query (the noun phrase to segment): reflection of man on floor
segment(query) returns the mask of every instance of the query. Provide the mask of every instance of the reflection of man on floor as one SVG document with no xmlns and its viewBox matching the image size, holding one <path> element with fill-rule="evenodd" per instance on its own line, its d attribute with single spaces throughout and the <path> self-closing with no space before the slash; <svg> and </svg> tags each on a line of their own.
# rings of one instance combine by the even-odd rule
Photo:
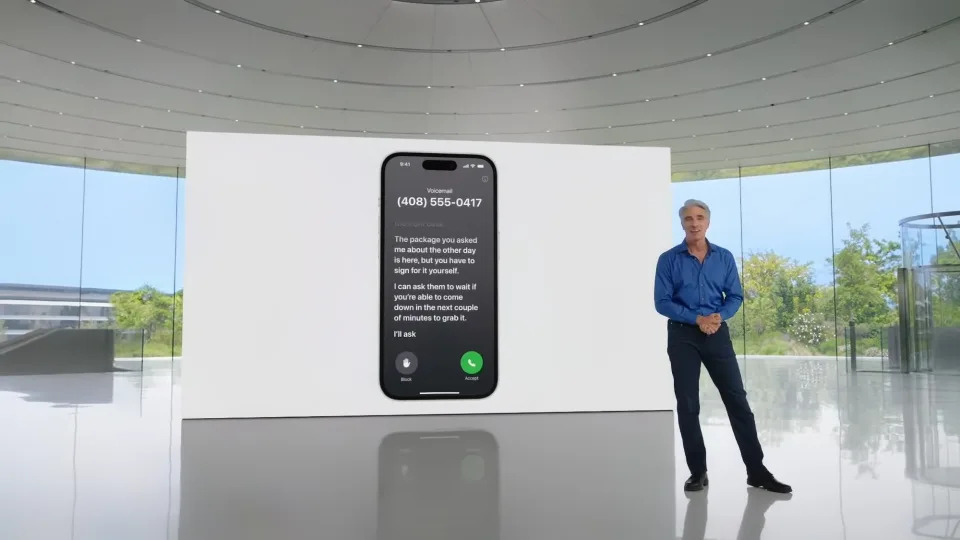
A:
<svg viewBox="0 0 960 540">
<path fill-rule="evenodd" d="M 751 489 L 748 493 L 748 500 L 743 512 L 737 540 L 760 540 L 765 524 L 765 513 L 777 500 L 789 500 L 790 494 L 775 494 Z M 689 495 L 685 516 L 682 534 L 682 540 L 704 540 L 708 515 L 706 494 Z"/>
<path fill-rule="evenodd" d="M 685 491 L 699 491 L 708 485 L 706 451 L 699 422 L 699 382 L 701 364 L 705 366 L 723 401 L 746 468 L 748 485 L 780 493 L 791 492 L 791 487 L 776 480 L 763 464 L 763 453 L 758 437 L 754 416 L 749 406 L 726 321 L 734 316 L 744 300 L 735 259 L 731 252 L 708 241 L 705 236 L 710 223 L 710 208 L 702 201 L 688 200 L 679 211 L 685 239 L 681 244 L 663 253 L 657 264 L 654 295 L 656 311 L 668 318 L 668 355 L 670 359 L 677 402 L 677 417 L 687 463 L 691 474 L 684 486 Z"/>
</svg>

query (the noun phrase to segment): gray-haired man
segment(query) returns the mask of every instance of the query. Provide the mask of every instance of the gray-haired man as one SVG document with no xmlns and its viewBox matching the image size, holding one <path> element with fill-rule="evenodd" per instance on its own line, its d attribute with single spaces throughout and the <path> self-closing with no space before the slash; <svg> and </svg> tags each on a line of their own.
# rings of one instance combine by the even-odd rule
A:
<svg viewBox="0 0 960 540">
<path fill-rule="evenodd" d="M 780 493 L 790 493 L 791 487 L 776 480 L 763 464 L 763 453 L 758 437 L 754 417 L 749 405 L 726 322 L 738 311 L 744 299 L 735 259 L 731 252 L 708 241 L 705 234 L 710 224 L 710 209 L 703 201 L 687 200 L 679 212 L 685 235 L 684 242 L 660 255 L 655 280 L 655 305 L 658 312 L 668 318 L 668 355 L 671 362 L 677 405 L 677 417 L 687 463 L 691 474 L 684 486 L 685 491 L 699 491 L 708 485 L 706 452 L 699 421 L 699 381 L 701 364 L 705 366 L 723 401 L 746 468 L 748 485 Z"/>
</svg>

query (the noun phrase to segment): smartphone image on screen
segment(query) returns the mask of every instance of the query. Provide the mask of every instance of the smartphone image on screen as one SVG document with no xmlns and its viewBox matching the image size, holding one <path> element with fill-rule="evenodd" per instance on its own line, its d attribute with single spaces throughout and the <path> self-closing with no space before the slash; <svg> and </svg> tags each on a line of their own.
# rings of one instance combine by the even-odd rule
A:
<svg viewBox="0 0 960 540">
<path fill-rule="evenodd" d="M 493 161 L 481 155 L 397 153 L 386 158 L 382 165 L 380 213 L 380 388 L 392 399 L 477 399 L 492 395 L 498 383 L 497 267 L 498 263 L 497 174 Z"/>
<path fill-rule="evenodd" d="M 476 430 L 432 432 L 404 432 L 390 434 L 381 441 L 378 465 L 378 511 L 377 538 L 384 540 L 420 540 L 430 538 L 456 538 L 462 540 L 496 540 L 500 538 L 499 454 L 496 439 L 489 432 Z"/>
</svg>

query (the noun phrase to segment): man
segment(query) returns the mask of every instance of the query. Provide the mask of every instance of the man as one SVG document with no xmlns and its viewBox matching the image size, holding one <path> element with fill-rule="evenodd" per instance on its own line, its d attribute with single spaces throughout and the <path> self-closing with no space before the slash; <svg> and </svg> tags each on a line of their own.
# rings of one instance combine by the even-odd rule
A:
<svg viewBox="0 0 960 540">
<path fill-rule="evenodd" d="M 776 480 L 763 464 L 763 455 L 752 411 L 749 406 L 726 321 L 735 315 L 743 300 L 743 294 L 734 257 L 731 252 L 708 241 L 705 234 L 710 224 L 710 211 L 708 205 L 698 200 L 687 200 L 679 212 L 686 239 L 681 244 L 663 253 L 658 260 L 655 282 L 655 305 L 658 312 L 668 318 L 668 355 L 670 359 L 677 402 L 677 417 L 687 463 L 691 475 L 684 485 L 685 491 L 699 491 L 708 485 L 706 452 L 699 422 L 699 382 L 701 363 L 705 366 L 723 401 L 746 468 L 748 485 L 779 493 L 791 493 L 791 487 Z"/>
</svg>

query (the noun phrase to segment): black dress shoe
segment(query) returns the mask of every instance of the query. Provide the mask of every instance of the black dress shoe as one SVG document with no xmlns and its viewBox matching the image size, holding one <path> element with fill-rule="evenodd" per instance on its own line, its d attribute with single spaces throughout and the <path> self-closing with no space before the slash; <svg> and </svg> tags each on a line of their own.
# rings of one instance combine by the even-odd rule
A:
<svg viewBox="0 0 960 540">
<path fill-rule="evenodd" d="M 691 475 L 686 481 L 684 485 L 684 491 L 701 491 L 710 484 L 706 473 L 698 475 Z"/>
<path fill-rule="evenodd" d="M 763 474 L 748 475 L 747 482 L 749 486 L 766 490 L 771 492 L 784 494 L 792 492 L 792 487 L 779 481 L 771 474 L 768 472 Z"/>
</svg>

